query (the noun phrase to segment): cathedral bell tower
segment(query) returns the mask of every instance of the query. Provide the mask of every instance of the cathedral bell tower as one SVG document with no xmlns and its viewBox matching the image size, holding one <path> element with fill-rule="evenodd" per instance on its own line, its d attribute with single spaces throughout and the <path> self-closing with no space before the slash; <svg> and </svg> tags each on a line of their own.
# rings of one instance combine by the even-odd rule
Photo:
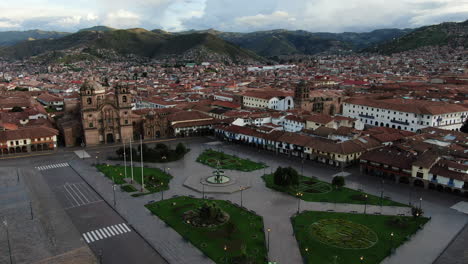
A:
<svg viewBox="0 0 468 264">
<path fill-rule="evenodd" d="M 84 111 L 91 110 L 95 110 L 97 107 L 97 103 L 95 89 L 93 85 L 89 82 L 85 82 L 80 89 L 81 102 L 82 110 Z"/>
<path fill-rule="evenodd" d="M 118 140 L 123 140 L 127 142 L 133 137 L 133 131 L 132 108 L 132 96 L 129 87 L 125 85 L 116 85 L 115 88 L 115 99 L 117 107 L 119 113 L 120 139 Z"/>
<path fill-rule="evenodd" d="M 299 82 L 295 89 L 294 99 L 294 103 L 297 108 L 302 108 L 302 107 L 305 103 L 309 101 L 310 97 L 310 86 L 303 80 Z"/>
</svg>

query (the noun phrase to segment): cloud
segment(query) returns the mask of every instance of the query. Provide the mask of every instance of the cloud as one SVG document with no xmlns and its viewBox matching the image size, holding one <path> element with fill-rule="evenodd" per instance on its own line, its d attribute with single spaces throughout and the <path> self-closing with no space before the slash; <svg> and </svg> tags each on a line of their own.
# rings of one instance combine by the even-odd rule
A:
<svg viewBox="0 0 468 264">
<path fill-rule="evenodd" d="M 109 13 L 103 21 L 103 24 L 107 26 L 118 28 L 128 28 L 137 27 L 141 25 L 140 18 L 141 20 L 140 16 L 134 13 L 124 10 L 120 10 L 113 12 Z"/>
<path fill-rule="evenodd" d="M 0 29 L 10 29 L 19 28 L 21 25 L 12 21 L 0 21 Z"/>
<path fill-rule="evenodd" d="M 290 16 L 287 12 L 281 11 L 276 11 L 266 15 L 262 14 L 258 14 L 253 16 L 247 16 L 239 17 L 235 19 L 236 23 L 249 27 L 258 28 L 284 26 L 292 22 L 296 21 L 296 18 Z"/>
<path fill-rule="evenodd" d="M 160 28 L 173 31 L 214 28 L 219 30 L 240 32 L 281 28 L 296 30 L 340 32 L 345 31 L 367 31 L 380 28 L 400 27 L 398 28 L 416 27 L 448 21 L 460 21 L 468 18 L 468 0 L 303 0 L 148 0 L 76 0 L 72 1 L 60 0 L 15 0 L 15 1 L 0 1 L 0 30 L 16 28 L 23 30 L 37 28 L 48 30 L 74 31 L 81 28 L 97 25 L 106 25 L 119 28 L 142 27 L 149 29 Z"/>
</svg>

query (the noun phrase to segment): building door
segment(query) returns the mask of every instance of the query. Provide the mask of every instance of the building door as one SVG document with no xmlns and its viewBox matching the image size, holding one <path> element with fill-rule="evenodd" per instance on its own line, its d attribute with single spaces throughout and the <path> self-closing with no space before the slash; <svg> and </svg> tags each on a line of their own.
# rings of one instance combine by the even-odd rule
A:
<svg viewBox="0 0 468 264">
<path fill-rule="evenodd" d="M 112 133 L 110 133 L 106 135 L 106 143 L 114 143 L 114 137 Z"/>
</svg>

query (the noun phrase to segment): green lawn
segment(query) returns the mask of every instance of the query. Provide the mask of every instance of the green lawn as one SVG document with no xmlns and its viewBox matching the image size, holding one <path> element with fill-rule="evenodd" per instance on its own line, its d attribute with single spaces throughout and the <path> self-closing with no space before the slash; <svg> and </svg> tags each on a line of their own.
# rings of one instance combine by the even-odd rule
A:
<svg viewBox="0 0 468 264">
<path fill-rule="evenodd" d="M 405 242 L 410 235 L 413 234 L 428 221 L 428 218 L 421 218 L 354 214 L 322 212 L 309 212 L 311 211 L 300 214 L 292 219 L 294 231 L 305 263 L 316 264 L 335 264 L 360 263 L 360 256 L 364 257 L 362 264 L 378 264 L 387 256 L 391 253 L 391 248 L 396 248 Z M 393 221 L 398 218 L 400 222 Z"/>
<path fill-rule="evenodd" d="M 150 193 L 160 192 L 162 190 L 169 190 L 169 183 L 172 178 L 172 176 L 168 174 L 157 168 L 144 168 L 143 171 L 145 187 Z M 115 184 L 127 184 L 124 180 L 125 176 L 125 166 L 97 165 L 96 164 L 97 169 L 101 172 L 107 177 L 114 180 Z M 134 167 L 133 170 L 134 180 L 141 184 L 141 167 Z M 131 168 L 127 166 L 127 178 L 131 178 Z"/>
<path fill-rule="evenodd" d="M 199 249 L 210 258 L 217 263 L 248 263 L 241 259 L 242 251 L 244 247 L 244 253 L 252 259 L 251 263 L 260 264 L 266 263 L 266 257 L 267 253 L 266 249 L 263 222 L 261 217 L 240 208 L 225 201 L 213 200 L 223 210 L 229 214 L 230 218 L 228 222 L 220 226 L 210 228 L 206 227 L 195 227 L 183 221 L 183 214 L 188 211 L 199 207 L 205 200 L 186 197 L 179 197 L 154 203 L 146 206 L 152 213 L 156 215 L 174 229 L 182 236 Z M 223 251 L 226 244 L 227 250 Z"/>
<path fill-rule="evenodd" d="M 306 201 L 319 202 L 341 203 L 358 204 L 380 205 L 382 203 L 383 206 L 402 206 L 406 207 L 407 205 L 399 203 L 386 199 L 382 199 L 379 197 L 368 194 L 355 190 L 344 187 L 337 189 L 333 188 L 331 184 L 311 178 L 303 176 L 301 177 L 299 186 L 293 186 L 285 187 L 274 184 L 274 179 L 273 174 L 269 174 L 262 176 L 267 187 L 281 192 L 285 192 L 295 197 L 298 192 L 302 193 L 301 199 Z M 367 194 L 367 200 L 365 197 Z"/>
<path fill-rule="evenodd" d="M 197 158 L 197 162 L 207 165 L 211 167 L 216 168 L 218 160 L 220 163 L 220 168 L 225 169 L 244 171 L 252 171 L 268 167 L 264 164 L 251 161 L 247 159 L 242 159 L 236 156 L 226 154 L 222 152 L 215 151 L 211 149 L 207 149 Z"/>
</svg>

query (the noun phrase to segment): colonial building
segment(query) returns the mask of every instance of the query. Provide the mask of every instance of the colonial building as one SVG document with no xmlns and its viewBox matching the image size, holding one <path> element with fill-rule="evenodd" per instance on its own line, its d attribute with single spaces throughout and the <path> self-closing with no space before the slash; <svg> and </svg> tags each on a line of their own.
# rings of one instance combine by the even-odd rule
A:
<svg viewBox="0 0 468 264">
<path fill-rule="evenodd" d="M 98 83 L 94 81 L 86 81 L 82 86 L 80 90 L 81 100 L 81 115 L 85 141 L 86 145 L 96 145 L 102 143 L 112 143 L 123 139 L 126 141 L 131 139 L 133 134 L 132 115 L 132 98 L 128 87 L 119 85 L 115 87 L 113 93 L 109 93 Z"/>
<path fill-rule="evenodd" d="M 243 97 L 243 107 L 253 108 L 270 109 L 282 111 L 289 110 L 294 108 L 294 102 L 293 97 L 289 96 L 282 92 L 260 92 L 254 91 L 256 92 L 246 92 Z"/>
<path fill-rule="evenodd" d="M 34 127 L 26 127 L 12 130 L 8 130 L 0 127 L 0 154 L 2 155 L 19 153 L 52 150 L 56 149 L 57 145 L 57 139 L 58 131 L 54 129 L 47 127 L 42 126 Z"/>
<path fill-rule="evenodd" d="M 452 130 L 459 131 L 459 130 L 468 116 L 468 108 L 460 104 L 452 104 L 440 102 L 434 102 L 421 100 L 399 99 L 392 99 L 378 100 L 365 98 L 361 99 L 349 99 L 345 101 L 343 109 L 343 115 L 349 117 L 357 119 L 366 124 L 374 126 L 382 126 L 415 132 L 419 132 L 423 129 L 429 127 L 435 127 L 447 130 Z"/>
</svg>

